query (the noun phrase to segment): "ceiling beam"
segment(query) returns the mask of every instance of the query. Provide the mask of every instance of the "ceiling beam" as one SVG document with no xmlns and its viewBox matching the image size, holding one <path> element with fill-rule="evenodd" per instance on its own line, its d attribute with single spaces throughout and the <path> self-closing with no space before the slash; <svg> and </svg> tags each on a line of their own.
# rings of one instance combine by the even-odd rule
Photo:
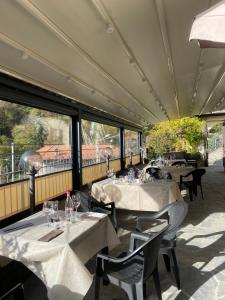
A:
<svg viewBox="0 0 225 300">
<path fill-rule="evenodd" d="M 69 36 L 53 21 L 38 7 L 29 0 L 25 0 L 17 2 L 30 13 L 44 25 L 52 32 L 53 32 L 58 39 L 65 44 L 75 51 L 87 62 L 98 71 L 102 75 L 109 80 L 115 85 L 116 85 L 133 101 L 142 109 L 143 109 L 155 119 L 159 122 L 159 119 L 151 110 L 144 106 L 140 100 L 134 95 L 124 86 L 115 78 L 110 74 L 86 51 L 75 41 Z"/>
<path fill-rule="evenodd" d="M 199 114 L 202 115 L 205 110 L 207 106 L 210 102 L 218 87 L 223 79 L 225 75 L 225 59 L 223 64 L 218 72 L 218 74 L 214 82 L 213 86 L 204 102 L 202 106 Z"/>
<path fill-rule="evenodd" d="M 147 83 L 148 85 L 149 93 L 152 94 L 156 104 L 160 107 L 161 110 L 168 119 L 169 119 L 169 117 L 167 113 L 165 108 L 156 92 L 153 87 L 148 77 L 140 65 L 136 57 L 126 41 L 112 17 L 104 5 L 101 0 L 92 0 L 92 2 L 100 14 L 105 22 L 111 26 L 116 33 L 118 37 L 122 47 L 129 60 L 132 65 L 134 65 L 141 78 L 142 81 Z"/>
<path fill-rule="evenodd" d="M 79 105 L 83 105 L 88 108 L 88 106 L 90 111 L 90 105 L 88 105 L 83 101 L 79 98 L 66 94 L 52 86 L 48 84 L 44 84 L 40 81 L 36 80 L 34 80 L 30 77 L 26 75 L 19 73 L 13 69 L 7 67 L 0 64 L 0 72 L 15 78 L 32 85 L 37 86 L 45 90 L 47 90 L 57 95 L 59 95 L 74 103 L 82 103 Z M 98 111 L 114 117 L 117 119 L 119 119 L 123 120 L 129 124 L 132 124 L 136 126 L 144 126 L 144 124 L 138 124 L 121 116 L 116 115 L 100 108 L 94 108 Z"/>
<path fill-rule="evenodd" d="M 193 112 L 194 108 L 195 100 L 197 96 L 199 85 L 201 79 L 201 75 L 203 64 L 203 49 L 200 49 L 197 65 L 197 66 L 194 79 L 192 94 L 192 111 L 190 112 Z"/>
<path fill-rule="evenodd" d="M 128 110 L 128 109 L 127 107 L 109 96 L 100 90 L 88 84 L 72 74 L 51 62 L 46 59 L 38 54 L 32 50 L 29 49 L 6 35 L 2 33 L 0 33 L 0 40 L 14 48 L 20 50 L 21 52 L 21 60 L 22 58 L 22 53 L 26 53 L 28 56 L 45 65 L 56 72 L 61 75 L 68 81 L 68 77 L 71 82 L 73 81 L 77 83 L 83 87 L 88 89 L 92 94 L 92 91 L 94 91 L 102 96 L 105 101 L 107 102 L 111 101 L 114 104 L 121 108 Z M 133 114 L 137 115 L 142 119 L 144 118 L 143 117 L 130 109 L 129 110 L 130 112 L 131 110 Z M 83 104 L 90 105 L 84 100 L 80 100 L 80 102 L 85 103 Z"/>
<path fill-rule="evenodd" d="M 164 49 L 167 59 L 167 64 L 170 76 L 172 81 L 174 93 L 174 98 L 177 111 L 179 118 L 180 116 L 180 112 L 178 96 L 178 91 L 177 87 L 175 74 L 173 61 L 171 48 L 170 46 L 170 42 L 168 30 L 167 31 L 168 26 L 167 21 L 166 14 L 163 1 L 161 0 L 154 0 L 155 9 L 157 14 L 159 25 L 163 43 Z"/>
</svg>

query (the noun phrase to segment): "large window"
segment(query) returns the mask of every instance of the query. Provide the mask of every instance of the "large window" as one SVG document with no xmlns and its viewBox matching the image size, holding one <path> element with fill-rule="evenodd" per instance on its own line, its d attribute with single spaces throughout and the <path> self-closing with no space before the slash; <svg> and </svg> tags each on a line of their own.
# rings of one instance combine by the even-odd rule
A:
<svg viewBox="0 0 225 300">
<path fill-rule="evenodd" d="M 38 152 L 44 161 L 38 175 L 42 175 L 72 168 L 71 159 L 71 149 L 70 136 L 71 118 L 67 116 L 47 111 L 34 108 L 11 103 L 0 100 L 0 184 L 22 179 L 26 176 L 19 166 L 19 161 L 22 154 L 26 151 L 30 150 Z"/>
<path fill-rule="evenodd" d="M 129 130 L 125 130 L 124 132 L 125 138 L 125 155 L 126 157 L 130 155 L 131 151 L 132 152 L 134 156 L 135 155 L 140 153 L 139 140 L 139 133 L 134 131 Z"/>
<path fill-rule="evenodd" d="M 118 128 L 103 124 L 86 120 L 82 120 L 82 165 L 85 166 L 94 164 L 106 161 L 106 156 L 109 155 L 111 160 L 114 159 L 120 158 L 120 132 Z"/>
</svg>

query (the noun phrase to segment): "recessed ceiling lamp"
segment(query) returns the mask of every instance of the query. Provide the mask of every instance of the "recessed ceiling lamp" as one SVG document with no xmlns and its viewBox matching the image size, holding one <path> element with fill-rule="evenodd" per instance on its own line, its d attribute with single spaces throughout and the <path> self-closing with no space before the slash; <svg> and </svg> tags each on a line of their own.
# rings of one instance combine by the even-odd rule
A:
<svg viewBox="0 0 225 300">
<path fill-rule="evenodd" d="M 69 83 L 73 81 L 72 80 L 70 76 L 69 75 L 66 79 L 68 83 L 69 81 Z"/>
<path fill-rule="evenodd" d="M 27 53 L 23 51 L 22 50 L 21 57 L 22 60 L 27 60 L 29 57 Z"/>
<path fill-rule="evenodd" d="M 111 23 L 107 23 L 109 24 L 106 24 L 106 32 L 110 34 L 114 32 L 114 28 Z"/>
</svg>

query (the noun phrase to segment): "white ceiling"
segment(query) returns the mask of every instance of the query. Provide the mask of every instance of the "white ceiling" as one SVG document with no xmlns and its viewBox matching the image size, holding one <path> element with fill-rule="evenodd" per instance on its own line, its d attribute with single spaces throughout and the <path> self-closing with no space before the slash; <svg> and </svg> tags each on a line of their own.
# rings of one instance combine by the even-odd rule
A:
<svg viewBox="0 0 225 300">
<path fill-rule="evenodd" d="M 79 102 L 87 104 L 141 126 L 181 116 L 206 113 L 216 110 L 224 109 L 225 105 L 223 98 L 225 91 L 225 49 L 205 49 L 201 51 L 195 42 L 188 43 L 189 35 L 194 16 L 206 9 L 219 1 L 201 0 L 46 0 L 0 0 L 0 71 L 69 97 Z"/>
</svg>

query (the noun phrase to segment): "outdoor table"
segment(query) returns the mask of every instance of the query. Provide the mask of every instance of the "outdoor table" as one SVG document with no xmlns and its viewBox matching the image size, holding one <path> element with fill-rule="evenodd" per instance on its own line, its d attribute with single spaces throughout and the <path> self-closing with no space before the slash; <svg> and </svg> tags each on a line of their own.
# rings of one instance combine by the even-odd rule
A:
<svg viewBox="0 0 225 300">
<path fill-rule="evenodd" d="M 190 166 L 185 167 L 177 166 L 162 166 L 164 167 L 160 167 L 160 170 L 162 171 L 162 175 L 164 171 L 165 171 L 169 172 L 172 176 L 172 179 L 177 182 L 179 183 L 180 181 L 180 176 L 183 175 L 183 176 L 196 169 Z M 182 179 L 184 180 L 182 181 L 188 181 L 192 180 L 192 175 Z M 146 172 L 146 169 L 151 167 L 152 166 L 148 165 L 147 166 L 143 168 L 143 172 Z"/>
<path fill-rule="evenodd" d="M 171 176 L 172 174 L 172 179 L 177 182 L 180 182 L 180 178 L 181 174 L 183 176 L 194 170 L 194 168 L 189 166 L 189 167 L 171 166 L 165 166 L 161 168 L 162 172 L 165 171 L 170 172 Z M 191 181 L 192 179 L 192 175 L 182 179 L 184 180 L 182 181 Z"/>
<path fill-rule="evenodd" d="M 124 183 L 119 180 L 107 179 L 93 184 L 92 189 L 92 194 L 94 198 L 105 203 L 109 202 L 114 201 L 116 208 L 131 210 L 146 211 L 158 211 L 170 203 L 174 202 L 183 198 L 182 197 L 178 185 L 175 181 L 171 180 L 157 180 L 153 182 L 141 183 Z"/>
<path fill-rule="evenodd" d="M 47 242 L 39 241 L 39 239 L 54 229 L 46 224 L 46 217 L 40 212 L 0 230 L 0 255 L 22 262 L 26 266 L 43 281 L 47 288 L 49 300 L 60 300 L 65 299 L 67 300 L 82 299 L 92 284 L 93 277 L 85 266 L 86 262 L 102 249 L 107 246 L 111 249 L 119 244 L 119 240 L 109 218 L 104 214 L 89 213 L 85 219 L 81 219 L 73 223 L 65 223 L 62 234 Z M 9 232 L 4 232 L 9 228 L 15 227 L 32 222 L 33 226 Z"/>
</svg>

